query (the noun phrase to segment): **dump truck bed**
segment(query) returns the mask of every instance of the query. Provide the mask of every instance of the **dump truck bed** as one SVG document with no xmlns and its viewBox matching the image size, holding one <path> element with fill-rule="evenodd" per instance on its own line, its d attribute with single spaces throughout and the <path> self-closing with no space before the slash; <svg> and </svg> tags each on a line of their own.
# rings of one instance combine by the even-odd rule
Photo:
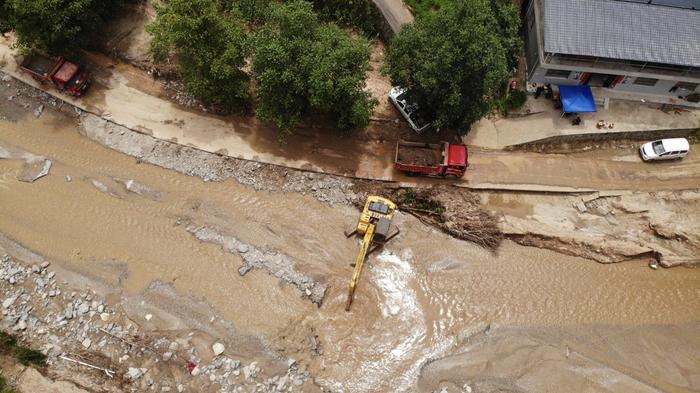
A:
<svg viewBox="0 0 700 393">
<path fill-rule="evenodd" d="M 397 149 L 396 163 L 400 165 L 420 167 L 433 168 L 443 164 L 445 159 L 443 154 L 444 149 L 442 144 L 433 144 L 425 143 L 400 141 L 398 144 Z"/>
<path fill-rule="evenodd" d="M 41 75 L 47 75 L 51 73 L 57 64 L 57 60 L 46 57 L 37 55 L 28 55 L 22 63 L 21 67 L 26 69 L 34 73 Z"/>
</svg>

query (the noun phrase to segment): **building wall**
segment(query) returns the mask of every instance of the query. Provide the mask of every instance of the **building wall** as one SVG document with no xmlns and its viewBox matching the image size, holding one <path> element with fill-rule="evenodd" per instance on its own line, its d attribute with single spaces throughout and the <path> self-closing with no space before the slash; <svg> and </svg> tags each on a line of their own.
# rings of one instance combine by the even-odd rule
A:
<svg viewBox="0 0 700 393">
<path fill-rule="evenodd" d="M 647 86 L 634 84 L 636 76 L 627 76 L 619 83 L 610 89 L 641 94 L 664 95 L 672 97 L 685 96 L 694 92 L 700 93 L 700 85 L 693 91 L 682 90 L 670 91 L 678 82 L 676 79 L 663 79 L 654 74 L 643 75 L 643 77 L 658 79 L 654 86 Z M 541 84 L 564 85 L 577 85 L 581 83 L 581 78 L 585 72 L 590 72 L 590 68 L 583 68 L 569 67 L 568 70 L 572 71 L 568 78 L 555 77 L 547 76 L 547 69 L 564 69 L 559 67 L 556 68 L 546 67 L 546 64 L 537 64 L 533 70 L 529 70 L 529 78 L 528 82 Z M 618 75 L 624 75 L 624 73 L 617 72 Z"/>
</svg>

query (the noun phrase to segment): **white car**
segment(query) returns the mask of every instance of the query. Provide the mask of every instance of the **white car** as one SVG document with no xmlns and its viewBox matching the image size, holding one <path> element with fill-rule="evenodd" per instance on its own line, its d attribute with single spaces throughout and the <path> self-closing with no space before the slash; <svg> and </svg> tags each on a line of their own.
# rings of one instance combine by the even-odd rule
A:
<svg viewBox="0 0 700 393">
<path fill-rule="evenodd" d="M 643 161 L 652 161 L 677 159 L 686 156 L 689 150 L 689 143 L 687 139 L 683 138 L 671 138 L 669 139 L 663 139 L 646 143 L 640 146 L 640 154 Z"/>
<path fill-rule="evenodd" d="M 411 101 L 410 97 L 410 93 L 407 89 L 399 87 L 393 87 L 389 93 L 389 98 L 409 124 L 411 128 L 419 134 L 430 128 L 431 124 L 430 122 L 426 120 L 423 112 L 416 103 Z"/>
</svg>

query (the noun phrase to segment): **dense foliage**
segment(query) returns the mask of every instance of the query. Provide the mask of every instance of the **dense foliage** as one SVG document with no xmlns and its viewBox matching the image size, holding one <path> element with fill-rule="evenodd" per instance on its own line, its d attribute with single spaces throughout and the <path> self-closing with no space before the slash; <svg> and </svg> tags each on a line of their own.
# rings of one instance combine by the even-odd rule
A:
<svg viewBox="0 0 700 393">
<path fill-rule="evenodd" d="M 51 52 L 63 52 L 73 50 L 89 44 L 95 33 L 101 26 L 103 19 L 116 5 L 121 4 L 123 0 L 5 0 L 0 3 L 1 9 L 0 14 L 0 30 L 13 30 L 17 33 L 19 46 L 29 48 L 35 47 Z"/>
<path fill-rule="evenodd" d="M 162 62 L 174 55 L 179 62 L 180 72 L 188 92 L 209 104 L 214 104 L 226 109 L 237 109 L 245 105 L 249 100 L 249 77 L 241 69 L 245 62 L 247 37 L 242 19 L 236 11 L 223 12 L 216 0 L 171 0 L 167 6 L 157 7 L 157 20 L 147 28 L 153 36 L 152 49 L 155 61 Z"/>
<path fill-rule="evenodd" d="M 371 0 L 314 0 L 313 5 L 323 20 L 332 21 L 342 26 L 350 26 L 358 29 L 366 34 L 377 34 L 379 31 L 379 25 L 381 22 L 381 16 L 376 7 L 372 4 Z"/>
<path fill-rule="evenodd" d="M 455 128 L 462 133 L 468 131 L 472 123 L 490 111 L 496 101 L 505 91 L 514 55 L 520 51 L 519 18 L 511 19 L 518 12 L 509 0 L 462 0 L 444 6 L 432 15 L 417 19 L 415 23 L 404 28 L 390 43 L 387 57 L 388 69 L 394 84 L 410 88 L 418 103 L 434 117 L 434 126 Z"/>
<path fill-rule="evenodd" d="M 272 121 L 282 130 L 281 138 L 292 131 L 306 114 L 313 112 L 324 114 L 334 121 L 339 128 L 358 128 L 367 126 L 374 102 L 364 90 L 366 72 L 369 66 L 370 52 L 368 42 L 360 38 L 352 38 L 335 25 L 322 23 L 308 1 L 296 0 L 277 5 L 270 13 L 267 22 L 254 37 L 253 68 L 256 75 L 258 102 L 257 113 L 260 118 Z"/>
</svg>

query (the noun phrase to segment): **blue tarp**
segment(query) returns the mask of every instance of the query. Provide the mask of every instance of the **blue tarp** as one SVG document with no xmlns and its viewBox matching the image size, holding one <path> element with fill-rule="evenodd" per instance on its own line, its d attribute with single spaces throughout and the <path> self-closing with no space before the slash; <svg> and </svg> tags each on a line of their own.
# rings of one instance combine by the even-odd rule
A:
<svg viewBox="0 0 700 393">
<path fill-rule="evenodd" d="M 572 113 L 595 112 L 597 111 L 595 102 L 590 87 L 586 85 L 576 85 L 572 86 L 566 85 L 561 85 L 559 88 L 560 96 L 564 113 Z"/>
</svg>

